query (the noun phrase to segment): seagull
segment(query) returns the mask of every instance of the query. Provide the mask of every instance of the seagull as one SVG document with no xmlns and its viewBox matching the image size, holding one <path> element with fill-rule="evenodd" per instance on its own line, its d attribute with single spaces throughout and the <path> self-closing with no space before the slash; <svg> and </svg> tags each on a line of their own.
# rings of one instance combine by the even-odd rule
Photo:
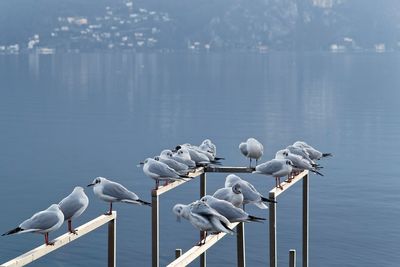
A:
<svg viewBox="0 0 400 267">
<path fill-rule="evenodd" d="M 269 202 L 276 203 L 276 201 L 265 198 L 262 194 L 258 192 L 254 186 L 247 181 L 246 181 L 242 179 L 238 176 L 233 174 L 229 174 L 226 178 L 225 183 L 225 187 L 231 187 L 235 184 L 239 184 L 243 195 L 243 206 L 246 204 L 253 204 L 257 206 L 258 208 L 263 209 L 268 209 L 264 202 Z"/>
<path fill-rule="evenodd" d="M 172 151 L 170 155 L 167 150 L 165 150 L 158 156 L 154 157 L 154 159 L 161 162 L 166 164 L 171 168 L 178 172 L 179 173 L 187 173 L 189 168 L 188 165 L 182 163 L 177 161 L 172 158 Z"/>
<path fill-rule="evenodd" d="M 231 187 L 227 187 L 218 189 L 213 195 L 213 197 L 230 202 L 231 203 L 235 206 L 237 207 L 241 207 L 243 203 L 244 197 L 242 193 L 241 187 L 239 183 L 235 184 Z"/>
<path fill-rule="evenodd" d="M 298 155 L 305 159 L 314 167 L 318 169 L 322 168 L 322 167 L 313 161 L 310 157 L 308 153 L 304 148 L 298 147 L 291 145 L 286 148 L 287 149 L 291 152 L 290 153 Z"/>
<path fill-rule="evenodd" d="M 293 146 L 305 149 L 309 156 L 312 160 L 319 160 L 322 158 L 334 156 L 330 153 L 323 153 L 314 148 L 303 141 L 296 141 L 293 145 Z"/>
<path fill-rule="evenodd" d="M 198 151 L 201 149 L 195 149 L 194 146 L 191 145 L 187 143 L 185 144 L 179 145 L 174 148 L 178 151 L 182 149 L 182 148 L 186 149 L 190 156 L 191 160 L 193 160 L 196 164 L 197 165 L 201 165 L 210 164 L 211 162 L 210 158 L 204 153 L 203 152 L 205 151 Z"/>
<path fill-rule="evenodd" d="M 203 196 L 200 200 L 206 203 L 212 208 L 214 209 L 219 213 L 227 218 L 231 223 L 236 222 L 260 222 L 267 219 L 250 215 L 241 209 L 237 207 L 236 207 L 231 203 L 227 201 L 218 199 L 210 195 Z"/>
<path fill-rule="evenodd" d="M 251 167 L 251 163 L 252 159 L 255 159 L 256 161 L 256 166 L 257 164 L 259 159 L 262 157 L 263 153 L 263 146 L 259 141 L 254 138 L 248 138 L 246 142 L 244 142 L 240 143 L 239 148 L 242 154 L 250 159 L 250 169 Z"/>
<path fill-rule="evenodd" d="M 179 222 L 181 217 L 182 217 L 187 220 L 190 220 L 190 207 L 195 203 L 192 203 L 188 205 L 182 204 L 178 204 L 174 205 L 173 210 L 173 212 L 177 215 L 177 219 Z"/>
<path fill-rule="evenodd" d="M 280 177 L 287 176 L 292 172 L 292 168 L 293 164 L 290 160 L 286 159 L 273 159 L 269 161 L 256 166 L 255 171 L 251 172 L 254 173 L 268 175 L 272 175 L 274 178 L 275 176 L 276 184 L 277 189 L 278 187 L 283 190 L 282 186 L 280 184 Z"/>
<path fill-rule="evenodd" d="M 196 162 L 192 161 L 190 155 L 187 149 L 183 148 L 182 148 L 177 151 L 177 152 L 172 155 L 172 159 L 173 159 L 188 166 L 190 168 L 195 168 L 196 166 Z"/>
<path fill-rule="evenodd" d="M 156 181 L 156 185 L 155 189 L 158 189 L 159 183 L 160 180 L 164 180 L 168 183 L 169 180 L 179 180 L 185 178 L 190 178 L 186 175 L 183 175 L 171 168 L 166 164 L 162 162 L 149 158 L 147 158 L 144 162 L 143 170 L 145 174 Z"/>
<path fill-rule="evenodd" d="M 173 211 L 177 216 L 179 221 L 181 217 L 188 220 L 194 227 L 204 232 L 199 244 L 200 245 L 204 244 L 207 231 L 218 232 L 223 232 L 233 234 L 233 232 L 228 226 L 230 221 L 225 217 L 212 208 L 206 203 L 202 201 L 196 201 L 187 205 L 181 204 L 177 204 L 173 207 Z"/>
<path fill-rule="evenodd" d="M 207 203 L 201 201 L 197 201 L 190 206 L 190 215 L 189 220 L 193 226 L 199 230 L 204 232 L 203 240 L 204 242 L 208 232 L 215 232 L 217 233 L 222 232 L 230 234 L 235 234 L 229 227 L 229 220 L 215 210 L 210 207 Z M 200 240 L 200 245 L 202 244 Z"/>
<path fill-rule="evenodd" d="M 77 234 L 76 230 L 72 228 L 72 219 L 74 219 L 78 217 L 85 211 L 88 206 L 89 202 L 89 200 L 82 187 L 78 186 L 76 187 L 75 187 L 72 193 L 60 201 L 59 206 L 64 215 L 64 221 L 68 221 L 68 230 L 70 233 Z"/>
<path fill-rule="evenodd" d="M 216 154 L 217 151 L 216 146 L 210 139 L 206 139 L 200 144 L 202 145 L 198 146 L 199 152 L 206 152 L 211 154 L 209 157 L 210 161 L 214 161 L 222 160 L 226 159 L 222 157 L 217 157 Z"/>
<path fill-rule="evenodd" d="M 214 157 L 215 159 L 217 152 L 216 147 L 215 143 L 214 145 L 210 139 L 205 139 L 201 144 L 199 147 L 201 150 L 206 151 L 212 154 Z"/>
<path fill-rule="evenodd" d="M 284 150 L 279 150 L 276 154 L 275 158 L 278 159 L 290 159 L 293 164 L 294 165 L 292 169 L 295 172 L 300 172 L 304 170 L 308 170 L 321 176 L 325 176 L 323 174 L 319 172 L 316 168 L 311 165 L 309 161 L 298 155 L 290 153 L 291 152 L 287 149 L 282 149 Z M 291 180 L 292 179 L 287 180 L 290 182 Z"/>
<path fill-rule="evenodd" d="M 6 235 L 25 233 L 29 233 L 28 232 L 44 234 L 45 240 L 45 245 L 53 245 L 55 244 L 49 241 L 49 233 L 56 230 L 61 227 L 61 226 L 64 221 L 64 216 L 58 204 L 53 204 L 45 210 L 37 212 L 30 218 L 21 223 L 19 226 L 1 235 L 3 236 Z"/>
<path fill-rule="evenodd" d="M 110 203 L 110 208 L 108 213 L 105 213 L 105 215 L 112 215 L 112 202 L 120 202 L 134 204 L 144 205 L 151 206 L 151 203 L 142 200 L 134 193 L 130 191 L 122 185 L 118 183 L 109 180 L 103 177 L 98 177 L 93 180 L 88 186 L 93 186 L 93 191 L 96 196 L 102 200 Z"/>
</svg>

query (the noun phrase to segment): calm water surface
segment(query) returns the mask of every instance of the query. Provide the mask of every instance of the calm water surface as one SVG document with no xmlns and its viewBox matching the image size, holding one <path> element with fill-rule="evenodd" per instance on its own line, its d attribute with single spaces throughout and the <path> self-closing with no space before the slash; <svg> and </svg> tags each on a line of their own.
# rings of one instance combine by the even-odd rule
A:
<svg viewBox="0 0 400 267">
<path fill-rule="evenodd" d="M 105 176 L 122 183 L 146 200 L 150 200 L 150 189 L 155 185 L 136 165 L 145 158 L 184 142 L 198 144 L 205 138 L 211 138 L 218 145 L 218 154 L 226 158 L 225 165 L 241 166 L 248 164 L 238 151 L 238 144 L 252 135 L 263 142 L 265 148 L 264 161 L 271 159 L 276 151 L 298 140 L 304 140 L 336 156 L 323 162 L 325 177 L 310 176 L 310 266 L 400 266 L 400 229 L 397 222 L 400 217 L 398 164 L 400 147 L 400 56 L 396 54 L 303 54 L 272 53 L 263 55 L 255 54 L 99 54 L 38 56 L 34 55 L 0 56 L 0 167 L 2 215 L 0 231 L 5 232 L 36 212 L 58 202 L 77 185 L 85 186 L 97 176 Z M 151 257 L 150 208 L 117 203 L 118 216 L 117 231 L 117 266 L 149 266 Z M 186 220 L 179 224 L 171 211 L 173 204 L 192 202 L 198 193 L 198 181 L 193 181 L 163 196 L 161 206 L 161 266 L 173 260 L 175 248 L 188 249 L 198 241 L 198 233 Z M 31 266 L 106 266 L 106 226 L 36 262 Z M 289 249 L 295 248 L 301 256 L 301 183 L 278 200 L 278 256 L 280 265 L 287 266 Z M 268 224 L 246 224 L 248 266 L 266 266 L 268 262 Z M 0 237 L 0 264 L 42 243 L 44 237 L 34 234 Z M 233 266 L 235 262 L 235 237 L 231 236 L 224 239 L 208 252 L 209 266 Z M 95 198 L 91 190 L 86 190 L 90 200 L 89 208 L 74 224 L 82 224 L 107 210 L 106 204 Z M 266 194 L 275 182 L 272 178 L 254 175 L 242 175 Z M 225 175 L 209 174 L 208 192 L 213 192 L 223 185 Z M 248 211 L 254 215 L 268 217 L 268 212 L 250 206 Z M 51 238 L 63 234 L 67 228 L 64 224 Z"/>
</svg>

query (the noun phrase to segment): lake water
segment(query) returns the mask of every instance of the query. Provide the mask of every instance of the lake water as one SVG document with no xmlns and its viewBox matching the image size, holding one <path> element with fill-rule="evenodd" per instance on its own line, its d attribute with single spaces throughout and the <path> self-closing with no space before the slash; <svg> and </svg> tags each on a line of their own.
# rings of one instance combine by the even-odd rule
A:
<svg viewBox="0 0 400 267">
<path fill-rule="evenodd" d="M 245 166 L 248 162 L 238 151 L 238 144 L 249 137 L 256 137 L 265 147 L 263 162 L 273 158 L 276 151 L 298 140 L 304 140 L 323 151 L 333 153 L 335 157 L 322 161 L 324 177 L 310 175 L 310 266 L 400 266 L 399 190 L 400 182 L 397 166 L 400 156 L 400 55 L 391 53 L 378 54 L 280 53 L 256 54 L 239 53 L 215 54 L 177 54 L 84 54 L 0 56 L 0 168 L 2 213 L 0 231 L 4 232 L 16 226 L 35 212 L 57 203 L 77 185 L 85 186 L 97 176 L 105 176 L 123 184 L 146 200 L 150 200 L 150 190 L 155 184 L 136 165 L 145 158 L 158 154 L 161 150 L 186 142 L 198 144 L 207 137 L 217 144 L 219 155 L 225 157 L 224 165 Z M 151 261 L 151 208 L 121 204 L 114 205 L 118 212 L 117 231 L 117 266 L 149 266 Z M 196 179 L 162 196 L 160 251 L 162 267 L 173 260 L 175 248 L 190 249 L 198 240 L 198 233 L 187 221 L 177 222 L 171 210 L 174 203 L 191 203 L 199 193 L 199 183 Z M 106 266 L 106 226 L 35 262 L 33 266 Z M 278 257 L 280 266 L 287 266 L 289 248 L 297 249 L 299 265 L 301 254 L 301 182 L 278 199 Z M 268 266 L 268 224 L 246 224 L 247 266 Z M 43 236 L 35 234 L 0 237 L 0 264 L 43 243 Z M 229 235 L 208 251 L 208 266 L 233 266 L 236 261 L 236 238 Z M 108 206 L 96 198 L 90 189 L 85 189 L 91 201 L 88 209 L 74 224 L 79 225 L 105 212 Z M 274 186 L 274 178 L 247 174 L 241 176 L 250 181 L 265 195 Z M 223 186 L 225 174 L 209 174 L 207 188 L 210 193 Z M 248 213 L 268 218 L 268 212 L 249 206 Z M 51 239 L 66 231 L 64 224 L 58 231 L 50 234 Z"/>
</svg>

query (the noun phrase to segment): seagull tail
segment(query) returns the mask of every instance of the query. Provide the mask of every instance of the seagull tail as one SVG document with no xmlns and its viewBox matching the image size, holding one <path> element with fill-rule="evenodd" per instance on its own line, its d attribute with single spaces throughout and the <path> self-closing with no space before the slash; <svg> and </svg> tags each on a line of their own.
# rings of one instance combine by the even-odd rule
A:
<svg viewBox="0 0 400 267">
<path fill-rule="evenodd" d="M 15 228 L 11 230 L 10 230 L 7 232 L 3 234 L 2 235 L 2 236 L 9 235 L 21 232 L 22 230 L 23 232 L 23 229 L 19 227 Z"/>
<path fill-rule="evenodd" d="M 277 203 L 277 201 L 273 200 L 263 197 L 261 197 L 261 199 L 264 203 L 265 202 Z"/>
<path fill-rule="evenodd" d="M 325 157 L 333 157 L 333 154 L 331 153 L 323 153 L 322 155 L 323 159 Z"/>
<path fill-rule="evenodd" d="M 261 222 L 266 220 L 266 218 L 264 218 L 258 217 L 250 215 L 249 214 L 248 219 L 253 222 L 258 222 L 263 223 Z"/>
<path fill-rule="evenodd" d="M 151 203 L 144 201 L 140 199 L 138 199 L 137 202 L 138 202 L 142 205 L 150 206 L 151 208 Z"/>
<path fill-rule="evenodd" d="M 218 161 L 219 160 L 225 160 L 225 158 L 223 157 L 215 157 L 214 159 Z"/>
<path fill-rule="evenodd" d="M 323 174 L 316 170 L 311 170 L 312 172 L 321 176 L 325 176 Z"/>
<path fill-rule="evenodd" d="M 315 164 L 311 164 L 313 168 L 314 168 L 318 170 L 323 169 L 323 166 L 322 166 L 318 164 L 314 163 Z"/>
</svg>

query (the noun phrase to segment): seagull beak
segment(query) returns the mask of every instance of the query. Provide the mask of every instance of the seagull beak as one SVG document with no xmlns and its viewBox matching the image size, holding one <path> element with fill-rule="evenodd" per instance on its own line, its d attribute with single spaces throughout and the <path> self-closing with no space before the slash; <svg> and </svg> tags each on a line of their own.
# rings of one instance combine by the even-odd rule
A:
<svg viewBox="0 0 400 267">
<path fill-rule="evenodd" d="M 92 184 L 88 184 L 87 187 L 94 186 L 94 183 L 90 183 Z"/>
<path fill-rule="evenodd" d="M 139 164 L 135 166 L 140 167 L 146 163 L 143 162 L 139 162 Z"/>
</svg>

